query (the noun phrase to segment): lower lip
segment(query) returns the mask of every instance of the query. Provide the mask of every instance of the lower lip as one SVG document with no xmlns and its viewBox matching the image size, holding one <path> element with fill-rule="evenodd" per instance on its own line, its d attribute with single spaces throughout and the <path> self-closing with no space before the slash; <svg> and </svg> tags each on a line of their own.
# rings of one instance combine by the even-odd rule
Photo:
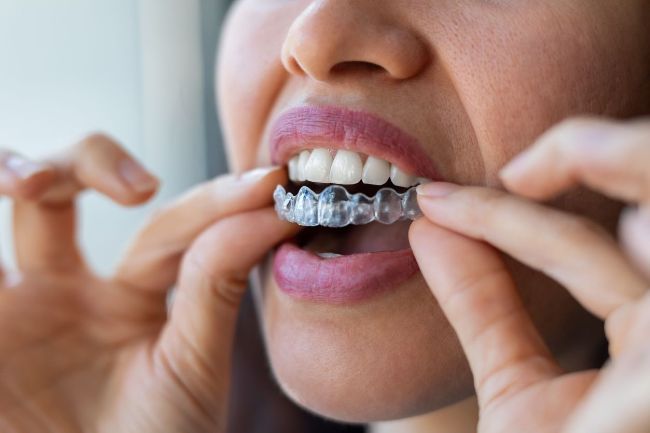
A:
<svg viewBox="0 0 650 433">
<path fill-rule="evenodd" d="M 273 262 L 273 271 L 276 282 L 282 291 L 292 297 L 297 299 L 330 304 L 346 304 L 366 300 L 390 289 L 395 288 L 406 281 L 419 270 L 414 256 L 410 249 L 388 252 L 356 254 L 327 259 L 322 258 L 314 253 L 300 249 L 295 244 L 285 243 L 278 249 Z"/>
</svg>

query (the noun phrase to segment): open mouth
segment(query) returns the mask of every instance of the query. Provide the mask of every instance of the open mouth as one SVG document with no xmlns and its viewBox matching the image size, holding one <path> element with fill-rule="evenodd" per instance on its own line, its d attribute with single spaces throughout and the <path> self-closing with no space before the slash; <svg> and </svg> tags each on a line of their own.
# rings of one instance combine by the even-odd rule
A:
<svg viewBox="0 0 650 433">
<path fill-rule="evenodd" d="M 310 150 L 303 150 L 288 161 L 290 183 L 286 187 L 278 186 L 275 193 L 276 210 L 280 217 L 305 227 L 298 239 L 298 245 L 327 259 L 344 255 L 396 250 L 408 248 L 407 235 L 409 222 L 420 215 L 413 186 L 427 181 L 408 173 L 385 160 L 351 151 L 318 148 Z"/>
<path fill-rule="evenodd" d="M 334 150 L 317 148 L 312 150 L 304 150 L 289 160 L 289 177 L 292 182 L 288 192 L 281 185 L 276 189 L 274 197 L 278 214 L 281 218 L 303 226 L 320 226 L 340 228 L 351 224 L 358 225 L 368 224 L 375 221 L 385 224 L 392 224 L 401 219 L 413 220 L 420 215 L 415 190 L 410 187 L 426 182 L 426 179 L 417 178 L 385 160 L 371 156 L 364 156 L 348 150 Z M 304 185 L 296 192 L 296 182 L 315 182 L 315 185 Z M 323 189 L 319 185 L 326 185 Z"/>
<path fill-rule="evenodd" d="M 428 181 L 427 175 L 436 174 L 423 163 L 429 160 L 414 140 L 392 125 L 372 115 L 328 107 L 308 107 L 290 112 L 289 117 L 279 119 L 272 151 L 275 161 L 287 164 L 290 182 L 277 188 L 274 197 L 279 217 L 305 227 L 294 240 L 280 247 L 274 259 L 274 276 L 281 290 L 296 298 L 332 303 L 345 303 L 361 300 L 399 285 L 416 273 L 418 268 L 408 243 L 409 224 L 420 215 L 414 186 Z"/>
</svg>

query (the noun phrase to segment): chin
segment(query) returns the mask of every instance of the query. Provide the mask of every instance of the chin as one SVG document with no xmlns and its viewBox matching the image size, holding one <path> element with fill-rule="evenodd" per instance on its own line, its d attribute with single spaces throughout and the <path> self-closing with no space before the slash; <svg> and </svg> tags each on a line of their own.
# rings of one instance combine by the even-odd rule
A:
<svg viewBox="0 0 650 433">
<path fill-rule="evenodd" d="M 434 411 L 473 395 L 472 378 L 456 337 L 418 272 L 406 282 L 397 287 L 385 288 L 372 297 L 346 303 L 340 302 L 331 303 L 306 300 L 280 289 L 271 272 L 264 272 L 263 290 L 257 300 L 267 350 L 275 379 L 286 395 L 302 407 L 323 417 L 349 423 L 366 423 L 404 418 Z"/>
</svg>

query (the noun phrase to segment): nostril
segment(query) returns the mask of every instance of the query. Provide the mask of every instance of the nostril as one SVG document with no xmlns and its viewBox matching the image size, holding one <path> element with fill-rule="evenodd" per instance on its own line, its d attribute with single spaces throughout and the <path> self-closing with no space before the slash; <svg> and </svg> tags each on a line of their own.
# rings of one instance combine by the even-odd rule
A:
<svg viewBox="0 0 650 433">
<path fill-rule="evenodd" d="M 380 73 L 387 73 L 388 71 L 383 67 L 375 63 L 362 61 L 346 61 L 335 64 L 331 69 L 331 74 L 336 75 L 340 75 L 356 73 L 366 73 L 364 74 L 373 73 L 373 74 Z"/>
<path fill-rule="evenodd" d="M 304 74 L 304 70 L 295 57 L 291 57 L 287 59 L 286 64 L 286 69 L 291 73 L 298 75 Z"/>
</svg>

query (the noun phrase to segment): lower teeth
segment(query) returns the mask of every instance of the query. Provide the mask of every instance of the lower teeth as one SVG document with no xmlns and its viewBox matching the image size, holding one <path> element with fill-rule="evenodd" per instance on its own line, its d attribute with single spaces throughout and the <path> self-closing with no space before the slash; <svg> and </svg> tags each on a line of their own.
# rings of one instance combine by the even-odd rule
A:
<svg viewBox="0 0 650 433">
<path fill-rule="evenodd" d="M 342 257 L 342 255 L 341 254 L 331 253 L 317 253 L 318 256 L 324 259 L 329 259 L 333 258 Z"/>
<path fill-rule="evenodd" d="M 401 194 L 390 188 L 384 188 L 379 190 L 373 198 L 361 193 L 351 194 L 343 187 L 338 185 L 329 186 L 319 194 L 304 185 L 295 196 L 285 190 L 282 186 L 278 185 L 274 193 L 275 208 L 280 218 L 303 226 L 345 227 L 350 224 L 359 225 L 368 224 L 375 221 L 385 224 L 391 224 L 397 221 L 408 219 L 413 220 L 419 217 L 421 213 L 417 203 L 417 194 L 416 189 L 412 188 Z"/>
</svg>

